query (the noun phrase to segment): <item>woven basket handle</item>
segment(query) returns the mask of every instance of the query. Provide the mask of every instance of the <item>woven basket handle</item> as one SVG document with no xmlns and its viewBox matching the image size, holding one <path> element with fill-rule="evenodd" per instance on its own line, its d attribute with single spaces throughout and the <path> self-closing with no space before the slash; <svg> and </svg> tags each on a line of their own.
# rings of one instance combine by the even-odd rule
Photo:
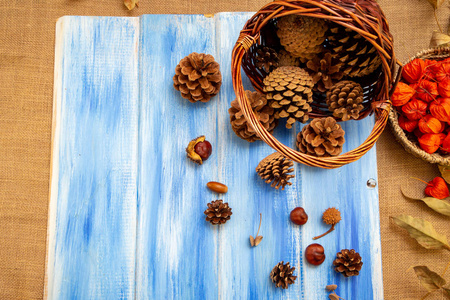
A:
<svg viewBox="0 0 450 300">
<path fill-rule="evenodd" d="M 258 120 L 251 107 L 249 100 L 245 94 L 242 82 L 241 66 L 244 55 L 257 41 L 259 37 L 259 33 L 252 35 L 246 30 L 242 30 L 232 53 L 232 63 L 231 68 L 234 90 L 239 104 L 246 119 L 254 129 L 257 135 L 266 143 L 271 147 L 285 156 L 297 162 L 310 166 L 328 169 L 334 169 L 355 161 L 360 158 L 372 148 L 386 126 L 388 119 L 389 112 L 391 108 L 391 103 L 389 99 L 385 99 L 382 101 L 378 101 L 373 103 L 374 110 L 376 114 L 376 121 L 373 130 L 365 141 L 358 147 L 348 152 L 338 156 L 322 158 L 309 155 L 296 151 L 279 142 L 276 138 L 267 131 Z M 391 92 L 395 89 L 394 85 Z"/>
</svg>

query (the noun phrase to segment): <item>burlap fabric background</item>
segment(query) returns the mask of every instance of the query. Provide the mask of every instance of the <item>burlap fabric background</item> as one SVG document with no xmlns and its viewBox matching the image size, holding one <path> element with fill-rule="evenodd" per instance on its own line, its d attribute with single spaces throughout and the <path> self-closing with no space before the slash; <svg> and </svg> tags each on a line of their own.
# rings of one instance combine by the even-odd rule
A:
<svg viewBox="0 0 450 300">
<path fill-rule="evenodd" d="M 80 0 L 27 0 L 15 1 L 0 0 L 0 252 L 0 299 L 42 299 L 44 278 L 50 159 L 55 22 L 58 17 L 65 15 L 89 15 L 132 16 L 155 13 L 181 13 L 185 14 L 212 13 L 223 11 L 256 11 L 268 0 L 237 0 L 219 1 L 197 0 L 176 0 L 158 1 L 142 0 L 139 8 L 129 13 L 124 7 L 121 0 L 98 0 L 94 1 Z M 418 177 L 428 181 L 438 174 L 437 168 L 407 154 L 395 140 L 388 128 L 377 143 L 383 268 L 385 299 L 419 299 L 426 293 L 408 267 L 415 265 L 427 265 L 440 274 L 450 259 L 450 253 L 442 251 L 428 251 L 422 248 L 403 231 L 392 224 L 388 217 L 404 213 L 430 220 L 438 230 L 450 237 L 450 219 L 438 215 L 420 203 L 409 202 L 400 195 L 400 186 L 405 186 L 411 194 L 421 195 L 422 189 L 420 182 L 411 183 L 410 176 Z M 432 31 L 437 29 L 431 7 L 425 0 L 384 0 L 379 2 L 388 18 L 395 41 L 395 51 L 401 62 L 427 47 Z M 448 26 L 449 7 L 447 0 L 440 10 L 439 17 L 444 28 Z M 445 299 L 441 294 L 435 294 L 426 299 Z M 450 282 L 450 271 L 446 277 Z"/>
</svg>

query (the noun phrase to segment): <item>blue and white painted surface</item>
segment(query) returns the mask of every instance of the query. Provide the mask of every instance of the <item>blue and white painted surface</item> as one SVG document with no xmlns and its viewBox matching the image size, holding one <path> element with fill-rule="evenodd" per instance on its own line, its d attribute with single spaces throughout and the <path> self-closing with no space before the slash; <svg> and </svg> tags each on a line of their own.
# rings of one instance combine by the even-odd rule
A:
<svg viewBox="0 0 450 300">
<path fill-rule="evenodd" d="M 53 299 L 327 299 L 325 284 L 338 284 L 337 294 L 346 299 L 383 299 L 379 222 L 378 191 L 365 186 L 368 179 L 377 177 L 375 148 L 357 162 L 335 170 L 322 170 L 296 164 L 294 184 L 283 191 L 275 190 L 258 178 L 254 170 L 260 160 L 274 151 L 262 142 L 249 143 L 235 136 L 229 124 L 228 109 L 234 97 L 230 75 L 231 51 L 240 30 L 252 13 L 221 13 L 212 18 L 196 15 L 148 15 L 137 18 L 64 17 L 59 21 L 56 56 L 52 187 L 50 203 L 46 297 Z M 189 103 L 172 88 L 172 76 L 179 60 L 193 51 L 213 54 L 222 67 L 223 83 L 220 93 L 208 103 Z M 304 249 L 313 242 L 312 237 L 324 232 L 329 228 L 321 221 L 322 211 L 331 206 L 339 208 L 343 219 L 332 233 L 317 241 L 324 246 L 327 258 L 321 266 L 311 266 L 304 259 Z M 331 266 L 337 252 L 345 248 L 354 248 L 361 254 L 364 264 L 359 277 L 345 278 L 335 272 Z M 188 160 L 184 150 L 189 140 L 204 134 L 213 146 L 213 155 L 200 167 Z M 269 279 L 270 270 L 281 260 L 296 266 L 297 282 L 287 290 L 276 289 Z M 206 203 L 223 198 L 233 209 L 231 220 L 218 228 L 203 220 Z M 343 123 L 347 138 L 344 151 L 356 148 L 368 135 L 375 122 L 370 117 L 362 121 Z M 301 227 L 292 225 L 288 213 L 297 206 L 303 206 L 309 215 L 309 222 Z M 292 145 L 300 126 L 289 132 L 282 124 L 273 133 L 285 144 Z M 229 193 L 217 196 L 206 188 L 207 181 L 219 181 L 228 185 Z M 258 247 L 250 248 L 249 235 L 256 235 L 260 212 L 263 219 L 260 233 L 264 238 Z"/>
</svg>

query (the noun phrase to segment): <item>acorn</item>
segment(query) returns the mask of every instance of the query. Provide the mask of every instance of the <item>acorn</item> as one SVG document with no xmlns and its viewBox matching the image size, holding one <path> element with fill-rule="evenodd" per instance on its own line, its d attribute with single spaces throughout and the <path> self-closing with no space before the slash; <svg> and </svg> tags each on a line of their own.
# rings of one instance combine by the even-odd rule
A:
<svg viewBox="0 0 450 300">
<path fill-rule="evenodd" d="M 335 225 L 341 221 L 341 215 L 339 210 L 333 207 L 332 208 L 328 208 L 323 214 L 323 220 L 326 224 L 331 225 L 331 227 L 328 231 L 321 235 L 314 237 L 313 240 L 319 239 L 320 238 L 326 235 L 331 232 L 335 229 Z"/>
</svg>

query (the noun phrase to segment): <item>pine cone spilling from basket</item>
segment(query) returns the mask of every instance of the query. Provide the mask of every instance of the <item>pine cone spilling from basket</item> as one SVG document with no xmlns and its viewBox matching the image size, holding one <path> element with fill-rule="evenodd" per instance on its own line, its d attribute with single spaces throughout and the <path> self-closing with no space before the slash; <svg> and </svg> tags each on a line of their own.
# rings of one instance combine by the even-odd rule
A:
<svg viewBox="0 0 450 300">
<path fill-rule="evenodd" d="M 266 97 L 262 94 L 258 92 L 252 92 L 247 90 L 245 91 L 246 95 L 250 102 L 252 109 L 255 114 L 257 118 L 268 132 L 272 134 L 274 129 L 277 125 L 278 121 L 274 117 L 274 109 L 268 105 Z M 260 139 L 256 134 L 252 126 L 249 124 L 244 116 L 240 106 L 236 98 L 235 100 L 231 102 L 231 107 L 228 111 L 230 116 L 230 121 L 233 131 L 241 138 L 250 142 L 253 142 Z"/>
<path fill-rule="evenodd" d="M 332 54 L 326 51 L 321 57 L 317 57 L 307 62 L 307 67 L 309 72 L 313 79 L 314 84 L 317 84 L 313 87 L 322 93 L 330 89 L 336 81 L 340 80 L 344 75 L 340 70 L 340 64 L 335 62 L 332 58 Z"/>
<path fill-rule="evenodd" d="M 323 44 L 326 38 L 325 34 L 328 29 L 328 26 L 326 20 L 315 18 L 296 15 L 289 15 L 280 18 L 277 25 L 278 29 L 277 34 L 280 39 L 280 42 L 285 48 L 289 52 L 294 56 L 303 59 L 312 59 L 314 56 L 323 51 Z"/>
<path fill-rule="evenodd" d="M 229 206 L 228 203 L 223 203 L 223 200 L 216 200 L 207 204 L 208 208 L 203 212 L 206 216 L 206 221 L 207 221 L 214 225 L 218 225 L 226 223 L 230 218 L 232 214 L 232 210 Z"/>
<path fill-rule="evenodd" d="M 207 102 L 219 92 L 222 82 L 222 78 L 219 64 L 215 61 L 213 56 L 208 54 L 199 54 L 194 52 L 182 59 L 176 67 L 173 79 L 175 89 L 181 92 L 182 97 L 193 103 L 198 101 Z"/>
<path fill-rule="evenodd" d="M 295 267 L 290 267 L 290 263 L 288 261 L 285 265 L 283 260 L 275 266 L 271 272 L 270 276 L 271 280 L 275 283 L 276 287 L 280 287 L 284 289 L 287 289 L 289 285 L 295 283 L 297 276 L 293 276 L 293 273 L 295 269 Z"/>
<path fill-rule="evenodd" d="M 354 249 L 348 250 L 349 249 L 344 249 L 337 253 L 336 258 L 333 263 L 335 267 L 335 271 L 341 273 L 346 277 L 357 276 L 362 267 L 363 263 L 361 260 L 361 256 Z"/>
<path fill-rule="evenodd" d="M 342 72 L 351 77 L 359 77 L 368 75 L 375 71 L 381 64 L 381 59 L 375 47 L 357 32 L 335 23 L 330 23 L 330 28 L 327 34 L 328 41 L 330 50 L 332 51 L 333 57 L 342 63 Z"/>
<path fill-rule="evenodd" d="M 277 190 L 281 186 L 283 191 L 286 185 L 292 185 L 292 183 L 288 180 L 295 177 L 295 175 L 291 174 L 294 170 L 293 167 L 293 161 L 284 157 L 279 152 L 275 152 L 262 160 L 257 166 L 256 171 L 259 175 L 265 182 L 269 184 L 271 183 L 271 187 L 275 187 Z"/>
<path fill-rule="evenodd" d="M 363 99 L 363 90 L 360 84 L 352 81 L 342 81 L 333 86 L 333 87 L 327 94 L 327 101 L 328 109 L 333 112 L 333 116 L 342 120 L 342 121 L 346 121 L 352 119 L 358 120 L 361 110 L 365 107 L 362 105 Z"/>
<path fill-rule="evenodd" d="M 300 152 L 311 155 L 321 157 L 338 156 L 342 151 L 342 146 L 345 141 L 344 136 L 345 132 L 333 117 L 328 117 L 327 118 L 315 119 L 311 121 L 311 123 L 303 127 L 302 131 L 297 134 L 297 146 Z"/>
<path fill-rule="evenodd" d="M 312 88 L 314 84 L 312 78 L 305 70 L 298 67 L 280 67 L 276 69 L 264 78 L 264 91 L 268 100 L 270 101 L 270 106 L 275 109 L 275 119 L 287 118 L 286 128 L 292 128 L 292 125 L 297 121 L 304 123 L 309 119 L 308 113 L 312 110 L 310 103 L 313 101 L 312 96 Z"/>
<path fill-rule="evenodd" d="M 277 68 L 279 64 L 279 60 L 278 53 L 273 49 L 269 47 L 263 46 L 259 46 L 256 51 L 256 64 L 255 62 L 256 67 L 268 73 L 272 71 L 276 68 Z"/>
</svg>

